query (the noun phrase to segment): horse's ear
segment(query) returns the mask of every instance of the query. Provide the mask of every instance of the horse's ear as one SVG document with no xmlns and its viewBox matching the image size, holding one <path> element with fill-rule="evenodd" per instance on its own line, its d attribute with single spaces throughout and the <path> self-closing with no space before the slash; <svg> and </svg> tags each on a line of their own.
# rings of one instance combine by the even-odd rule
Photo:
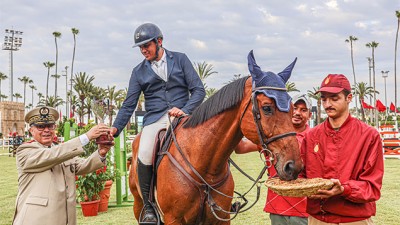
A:
<svg viewBox="0 0 400 225">
<path fill-rule="evenodd" d="M 264 76 L 262 71 L 260 67 L 258 66 L 256 62 L 253 54 L 253 50 L 251 50 L 248 55 L 248 66 L 250 74 L 256 77 L 253 77 L 253 80 L 259 80 L 254 78 L 259 78 L 260 76 Z"/>
<path fill-rule="evenodd" d="M 281 72 L 277 74 L 286 82 L 284 83 L 286 83 L 290 77 L 293 69 L 297 61 L 297 56 L 294 61 Z"/>
</svg>

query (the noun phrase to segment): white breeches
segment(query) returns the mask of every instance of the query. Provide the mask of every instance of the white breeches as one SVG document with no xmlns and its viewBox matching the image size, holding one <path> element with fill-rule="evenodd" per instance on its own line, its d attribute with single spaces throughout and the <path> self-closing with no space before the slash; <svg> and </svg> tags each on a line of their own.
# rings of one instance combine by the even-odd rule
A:
<svg viewBox="0 0 400 225">
<path fill-rule="evenodd" d="M 146 126 L 142 129 L 142 133 L 140 139 L 138 154 L 138 157 L 141 162 L 146 165 L 152 165 L 153 158 L 153 154 L 155 139 L 159 130 L 167 127 L 168 121 L 168 113 L 165 113 L 159 120 L 152 124 Z"/>
</svg>

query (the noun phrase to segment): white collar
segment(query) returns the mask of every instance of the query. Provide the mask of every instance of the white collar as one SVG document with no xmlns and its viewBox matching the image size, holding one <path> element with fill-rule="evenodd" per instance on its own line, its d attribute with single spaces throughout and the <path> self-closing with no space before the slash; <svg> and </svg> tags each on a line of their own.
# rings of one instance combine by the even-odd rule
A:
<svg viewBox="0 0 400 225">
<path fill-rule="evenodd" d="M 164 49 L 163 54 L 160 60 L 158 61 L 154 60 L 152 61 L 152 65 L 156 66 L 157 67 L 161 66 L 162 64 L 166 62 L 166 54 Z"/>
</svg>

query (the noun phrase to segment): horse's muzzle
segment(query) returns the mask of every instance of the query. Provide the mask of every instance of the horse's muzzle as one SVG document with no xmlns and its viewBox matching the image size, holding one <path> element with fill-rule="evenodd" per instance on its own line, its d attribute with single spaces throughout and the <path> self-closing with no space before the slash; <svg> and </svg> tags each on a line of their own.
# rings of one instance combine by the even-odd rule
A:
<svg viewBox="0 0 400 225">
<path fill-rule="evenodd" d="M 295 162 L 292 160 L 290 160 L 286 162 L 283 168 L 284 175 L 283 179 L 288 180 L 293 180 L 297 179 L 299 173 L 300 172 L 296 170 Z"/>
</svg>

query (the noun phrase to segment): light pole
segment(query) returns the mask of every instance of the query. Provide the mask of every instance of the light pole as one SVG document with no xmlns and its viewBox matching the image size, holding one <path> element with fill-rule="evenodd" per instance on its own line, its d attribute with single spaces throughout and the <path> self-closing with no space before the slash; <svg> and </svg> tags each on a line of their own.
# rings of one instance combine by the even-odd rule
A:
<svg viewBox="0 0 400 225">
<path fill-rule="evenodd" d="M 10 53 L 10 100 L 13 101 L 13 55 L 13 51 L 18 51 L 22 44 L 22 37 L 19 36 L 23 34 L 23 31 L 19 31 L 11 29 L 5 29 L 5 34 L 6 32 L 2 49 L 4 50 L 8 50 Z"/>
<path fill-rule="evenodd" d="M 70 82 L 70 93 L 71 91 L 70 96 L 70 113 L 71 111 L 74 115 L 74 108 L 75 108 L 72 104 L 72 87 L 74 80 L 73 81 L 72 77 L 71 75 Z M 69 115 L 68 116 L 69 118 Z"/>
<path fill-rule="evenodd" d="M 372 62 L 372 58 L 371 57 L 367 57 L 369 69 L 369 85 L 371 88 L 371 70 L 373 66 Z M 374 111 L 370 110 L 370 120 L 371 124 L 373 120 L 373 112 Z M 372 105 L 372 98 L 370 98 L 370 105 Z M 374 90 L 375 92 L 375 89 Z"/>
<path fill-rule="evenodd" d="M 65 82 L 66 94 L 65 98 L 66 100 L 66 109 L 65 114 L 67 118 L 69 118 L 68 109 L 68 101 L 69 103 L 68 98 L 68 73 L 67 69 L 68 71 L 68 66 L 65 66 L 65 71 L 62 72 L 65 72 L 65 76 L 63 73 L 63 75 L 61 75 L 66 77 L 66 84 Z"/>
<path fill-rule="evenodd" d="M 381 71 L 382 75 L 383 79 L 384 77 L 385 92 L 385 100 L 386 114 L 387 116 L 387 99 L 386 84 L 386 79 L 388 76 L 388 72 L 390 71 Z"/>
</svg>

